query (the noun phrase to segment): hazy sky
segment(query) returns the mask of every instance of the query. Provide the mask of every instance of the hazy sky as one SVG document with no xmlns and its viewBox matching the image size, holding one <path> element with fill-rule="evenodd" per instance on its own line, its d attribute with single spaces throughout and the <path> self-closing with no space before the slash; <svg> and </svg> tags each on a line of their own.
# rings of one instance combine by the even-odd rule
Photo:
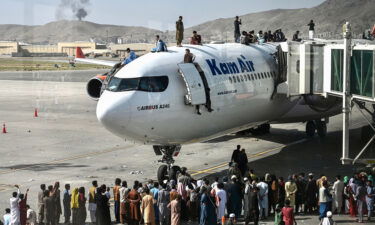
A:
<svg viewBox="0 0 375 225">
<path fill-rule="evenodd" d="M 279 8 L 294 8 L 313 7 L 325 1 L 326 0 L 184 0 L 161 0 L 157 1 L 153 0 L 75 0 L 1 0 L 0 15 L 0 24 L 16 24 L 39 25 L 65 18 L 66 19 L 74 19 L 72 11 L 66 4 L 76 1 L 88 1 L 87 9 L 88 15 L 84 20 L 90 21 L 103 24 L 111 24 L 131 26 L 143 26 L 162 30 L 173 29 L 176 18 L 180 15 L 184 16 L 185 27 L 187 27 L 218 18 L 223 18 L 232 17 L 249 13 Z M 65 8 L 57 7 L 64 1 Z"/>
</svg>

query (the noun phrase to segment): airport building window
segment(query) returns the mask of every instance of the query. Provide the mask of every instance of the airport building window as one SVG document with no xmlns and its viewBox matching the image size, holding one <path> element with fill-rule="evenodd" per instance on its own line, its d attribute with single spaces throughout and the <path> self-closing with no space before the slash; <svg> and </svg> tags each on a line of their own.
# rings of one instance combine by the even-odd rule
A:
<svg viewBox="0 0 375 225">
<path fill-rule="evenodd" d="M 124 78 L 126 79 L 114 77 L 110 80 L 107 90 L 115 92 L 132 91 L 136 91 L 136 90 L 140 91 L 151 92 L 161 92 L 165 91 L 168 86 L 169 82 L 169 80 L 167 76 L 159 76 L 155 77 L 151 77 L 131 78 Z"/>
</svg>

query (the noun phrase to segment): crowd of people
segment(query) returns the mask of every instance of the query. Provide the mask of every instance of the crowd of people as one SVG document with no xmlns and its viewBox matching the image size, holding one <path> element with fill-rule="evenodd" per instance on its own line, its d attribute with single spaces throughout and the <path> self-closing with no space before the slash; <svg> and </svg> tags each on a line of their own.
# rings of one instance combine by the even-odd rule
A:
<svg viewBox="0 0 375 225">
<path fill-rule="evenodd" d="M 259 220 L 270 219 L 270 214 L 274 216 L 275 224 L 291 225 L 296 223 L 295 214 L 302 214 L 318 215 L 322 225 L 332 224 L 332 214 L 348 214 L 353 217 L 358 217 L 358 222 L 363 222 L 365 214 L 370 221 L 374 210 L 375 189 L 373 186 L 374 176 L 363 173 L 354 174 L 351 178 L 346 176 L 342 181 L 340 176 L 336 176 L 335 181 L 330 183 L 328 177 L 322 174 L 316 180 L 314 174 L 310 173 L 306 178 L 304 173 L 294 174 L 288 177 L 286 181 L 281 177 L 267 173 L 261 176 L 248 167 L 246 151 L 238 145 L 232 156 L 227 176 L 222 178 L 217 177 L 211 182 L 205 178 L 198 180 L 193 179 L 188 173 L 186 168 L 182 168 L 176 180 L 165 180 L 161 182 L 150 180 L 146 183 L 135 181 L 130 188 L 126 181 L 116 178 L 114 187 L 110 188 L 103 184 L 99 186 L 97 180 L 93 181 L 91 186 L 86 194 L 85 187 L 77 187 L 71 190 L 70 184 L 65 184 L 65 189 L 61 194 L 59 181 L 49 186 L 42 184 L 38 193 L 37 213 L 27 205 L 29 190 L 22 194 L 20 188 L 16 185 L 18 191 L 13 193 L 10 199 L 10 208 L 6 209 L 3 222 L 6 225 L 54 225 L 59 223 L 62 214 L 65 224 L 82 225 L 86 224 L 88 215 L 92 224 L 103 225 L 108 225 L 113 222 L 117 223 L 135 225 L 143 224 L 152 225 L 178 225 L 185 221 L 201 225 L 233 224 L 242 219 L 247 225 L 251 222 L 258 224 Z M 110 209 L 113 205 L 113 220 L 112 222 Z"/>
</svg>

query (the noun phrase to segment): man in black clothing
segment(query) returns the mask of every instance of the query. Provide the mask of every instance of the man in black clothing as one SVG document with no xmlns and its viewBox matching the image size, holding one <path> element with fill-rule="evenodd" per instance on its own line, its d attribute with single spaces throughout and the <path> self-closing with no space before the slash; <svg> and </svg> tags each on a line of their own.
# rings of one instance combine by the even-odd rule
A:
<svg viewBox="0 0 375 225">
<path fill-rule="evenodd" d="M 247 155 L 245 151 L 245 149 L 242 149 L 238 157 L 238 166 L 241 172 L 242 177 L 244 177 L 247 170 L 248 159 Z"/>
<path fill-rule="evenodd" d="M 318 189 L 316 180 L 314 178 L 312 173 L 311 172 L 308 176 L 308 181 L 306 187 L 305 194 L 306 192 L 306 207 L 305 209 L 307 213 L 312 213 L 316 210 L 317 204 Z"/>
<path fill-rule="evenodd" d="M 312 19 L 309 24 L 306 26 L 309 26 L 309 39 L 314 39 L 315 24 Z"/>
<path fill-rule="evenodd" d="M 236 16 L 236 18 L 234 22 L 234 35 L 235 41 L 236 43 L 240 43 L 241 32 L 240 31 L 240 25 L 242 25 L 241 18 L 240 20 L 238 16 Z"/>
<path fill-rule="evenodd" d="M 250 218 L 245 218 L 245 224 L 248 225 L 252 220 L 254 223 L 254 225 L 258 225 L 259 218 L 259 214 L 258 195 L 259 187 L 254 187 L 251 191 L 248 197 L 248 203 L 247 210 L 249 210 Z"/>
<path fill-rule="evenodd" d="M 237 149 L 234 150 L 232 154 L 231 161 L 232 162 L 236 162 L 238 165 L 239 161 L 240 153 L 241 145 L 237 145 Z"/>
<path fill-rule="evenodd" d="M 295 31 L 297 32 L 293 35 L 293 41 L 300 42 L 301 42 L 301 40 L 303 39 L 299 38 L 299 31 Z"/>
</svg>

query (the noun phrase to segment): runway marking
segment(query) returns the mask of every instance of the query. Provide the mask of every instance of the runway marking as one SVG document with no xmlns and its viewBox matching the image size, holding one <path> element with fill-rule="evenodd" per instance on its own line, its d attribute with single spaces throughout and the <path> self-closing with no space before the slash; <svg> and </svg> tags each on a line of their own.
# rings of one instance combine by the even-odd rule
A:
<svg viewBox="0 0 375 225">
<path fill-rule="evenodd" d="M 78 159 L 84 158 L 86 157 L 99 155 L 103 154 L 117 151 L 122 150 L 129 148 L 130 147 L 115 147 L 110 149 L 94 152 L 73 156 L 61 159 L 37 163 L 37 165 L 33 165 L 25 166 L 20 168 L 3 171 L 0 172 L 0 175 L 7 174 L 15 172 L 32 168 L 37 167 L 41 165 L 50 165 L 54 164 L 68 161 Z"/>
<path fill-rule="evenodd" d="M 308 140 L 310 140 L 306 138 L 287 144 L 284 144 L 274 148 L 257 153 L 252 154 L 247 158 L 249 159 L 259 157 L 264 155 L 268 153 L 277 151 L 285 147 L 287 147 L 302 143 Z M 200 170 L 196 170 L 190 175 L 194 176 L 202 174 L 206 174 L 211 173 L 209 174 L 215 173 L 212 171 L 227 166 L 229 162 L 226 162 L 206 169 Z"/>
</svg>

